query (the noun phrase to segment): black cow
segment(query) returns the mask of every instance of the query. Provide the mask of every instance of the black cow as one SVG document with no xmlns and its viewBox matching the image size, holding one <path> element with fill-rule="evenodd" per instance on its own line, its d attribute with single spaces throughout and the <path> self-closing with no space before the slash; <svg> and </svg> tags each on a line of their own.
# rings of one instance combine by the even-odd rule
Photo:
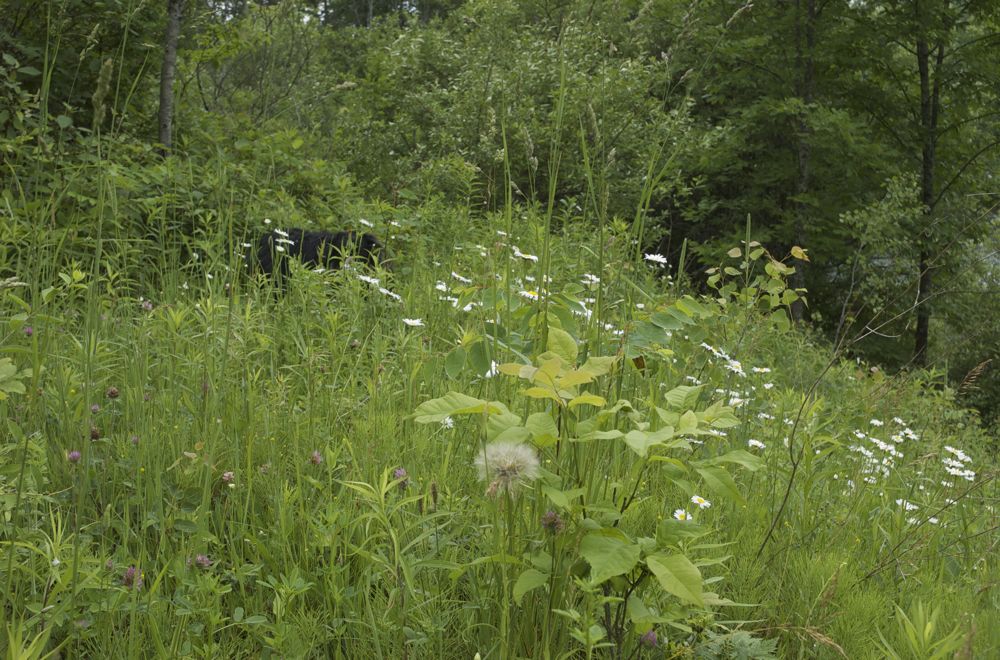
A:
<svg viewBox="0 0 1000 660">
<path fill-rule="evenodd" d="M 289 274 L 288 258 L 296 258 L 307 266 L 316 268 L 339 269 L 345 261 L 356 258 L 371 268 L 378 264 L 384 267 L 388 266 L 388 254 L 384 245 L 373 234 L 350 231 L 328 232 L 293 228 L 286 230 L 273 230 L 261 236 L 257 243 L 252 265 L 279 282 Z"/>
</svg>

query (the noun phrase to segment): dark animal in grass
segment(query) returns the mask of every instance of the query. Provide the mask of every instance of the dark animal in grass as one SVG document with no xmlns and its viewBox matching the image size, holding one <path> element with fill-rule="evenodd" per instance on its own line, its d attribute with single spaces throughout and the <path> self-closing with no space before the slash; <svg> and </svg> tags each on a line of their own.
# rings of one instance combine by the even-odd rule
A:
<svg viewBox="0 0 1000 660">
<path fill-rule="evenodd" d="M 259 270 L 279 282 L 290 273 L 288 258 L 296 258 L 309 267 L 317 268 L 338 269 L 349 259 L 356 259 L 371 268 L 378 264 L 384 267 L 388 266 L 388 255 L 385 247 L 374 235 L 349 231 L 330 232 L 326 231 L 313 231 L 293 228 L 286 230 L 273 230 L 263 235 L 257 242 L 254 263 Z"/>
</svg>

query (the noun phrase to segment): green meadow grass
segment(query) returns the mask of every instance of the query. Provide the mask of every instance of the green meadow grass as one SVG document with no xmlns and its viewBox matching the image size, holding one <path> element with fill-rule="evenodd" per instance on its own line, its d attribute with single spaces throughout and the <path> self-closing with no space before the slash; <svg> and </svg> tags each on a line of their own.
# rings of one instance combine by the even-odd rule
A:
<svg viewBox="0 0 1000 660">
<path fill-rule="evenodd" d="M 297 266 L 285 292 L 243 277 L 229 230 L 156 252 L 110 237 L 96 237 L 90 266 L 61 267 L 44 235 L 2 291 L 3 544 L 4 630 L 10 657 L 411 657 L 415 658 L 738 657 L 863 658 L 990 657 L 1000 650 L 996 559 L 997 491 L 988 439 L 933 381 L 918 373 L 890 378 L 864 364 L 832 357 L 832 347 L 786 324 L 783 271 L 765 254 L 733 256 L 709 296 L 673 282 L 677 269 L 636 255 L 628 226 L 602 226 L 600 240 L 569 225 L 557 230 L 543 213 L 481 218 L 430 208 L 428 216 L 377 222 L 379 235 L 395 236 L 396 272 L 312 272 Z M 507 441 L 531 447 L 502 472 L 473 465 L 488 447 Z"/>
</svg>

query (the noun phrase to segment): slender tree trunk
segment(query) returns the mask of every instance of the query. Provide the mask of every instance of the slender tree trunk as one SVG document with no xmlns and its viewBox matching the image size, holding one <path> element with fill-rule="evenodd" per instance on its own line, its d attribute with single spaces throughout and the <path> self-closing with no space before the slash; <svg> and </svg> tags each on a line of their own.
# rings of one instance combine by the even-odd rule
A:
<svg viewBox="0 0 1000 660">
<path fill-rule="evenodd" d="M 804 107 L 800 111 L 797 120 L 797 176 L 795 214 L 793 233 L 795 243 L 801 246 L 806 244 L 806 229 L 808 221 L 808 205 L 803 199 L 810 191 L 811 128 L 806 115 L 814 99 L 815 79 L 815 66 L 814 61 L 816 6 L 815 0 L 797 0 L 795 9 L 796 63 L 800 75 L 798 83 L 798 95 Z M 796 288 L 805 288 L 804 262 L 799 262 L 791 279 L 792 285 Z M 791 307 L 792 320 L 801 321 L 805 315 L 805 306 L 801 300 L 796 300 Z"/>
<path fill-rule="evenodd" d="M 161 145 L 161 154 L 165 156 L 170 153 L 173 143 L 172 123 L 173 117 L 174 82 L 176 71 L 177 45 L 179 38 L 181 19 L 183 8 L 183 0 L 168 0 L 167 19 L 167 26 L 164 41 L 164 52 L 161 70 L 160 85 L 160 96 L 158 120 L 159 124 L 159 141 Z"/>
<path fill-rule="evenodd" d="M 914 364 L 926 365 L 929 340 L 929 327 L 931 315 L 930 299 L 933 283 L 933 275 L 930 264 L 932 239 L 931 226 L 935 202 L 935 181 L 937 129 L 939 109 L 941 67 L 944 57 L 944 44 L 939 42 L 936 47 L 936 65 L 932 83 L 931 74 L 932 49 L 922 35 L 917 41 L 917 59 L 920 82 L 920 100 L 922 145 L 921 200 L 924 210 L 925 227 L 918 237 L 919 253 L 918 265 L 919 273 L 917 296 L 915 340 L 914 345 Z"/>
</svg>

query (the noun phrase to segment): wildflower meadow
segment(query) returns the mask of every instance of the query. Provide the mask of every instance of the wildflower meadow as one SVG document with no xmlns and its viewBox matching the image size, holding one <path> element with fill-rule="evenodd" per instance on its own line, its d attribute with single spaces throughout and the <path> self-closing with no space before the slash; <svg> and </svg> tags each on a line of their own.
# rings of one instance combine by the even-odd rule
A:
<svg viewBox="0 0 1000 660">
<path fill-rule="evenodd" d="M 1000 659 L 1000 490 L 997 479 L 998 228 L 995 186 L 998 16 L 989 3 L 508 2 L 0 0 L 0 649 L 13 659 L 167 658 L 551 660 Z"/>
<path fill-rule="evenodd" d="M 515 228 L 501 216 L 469 230 L 448 250 L 418 248 L 419 220 L 387 222 L 405 254 L 398 272 L 306 269 L 295 263 L 285 291 L 245 277 L 231 251 L 192 252 L 172 285 L 147 297 L 117 296 L 106 272 L 58 271 L 47 288 L 14 279 L 5 281 L 4 396 L 7 635 L 16 657 L 482 657 L 941 657 L 996 645 L 997 611 L 989 585 L 996 575 L 996 489 L 985 436 L 941 393 L 834 356 L 828 347 L 788 325 L 787 306 L 798 294 L 785 284 L 796 258 L 770 254 L 754 241 L 731 250 L 709 295 L 691 293 L 657 254 L 638 255 L 624 227 L 605 227 L 603 254 L 568 229 L 545 240 L 544 217 Z"/>
</svg>

